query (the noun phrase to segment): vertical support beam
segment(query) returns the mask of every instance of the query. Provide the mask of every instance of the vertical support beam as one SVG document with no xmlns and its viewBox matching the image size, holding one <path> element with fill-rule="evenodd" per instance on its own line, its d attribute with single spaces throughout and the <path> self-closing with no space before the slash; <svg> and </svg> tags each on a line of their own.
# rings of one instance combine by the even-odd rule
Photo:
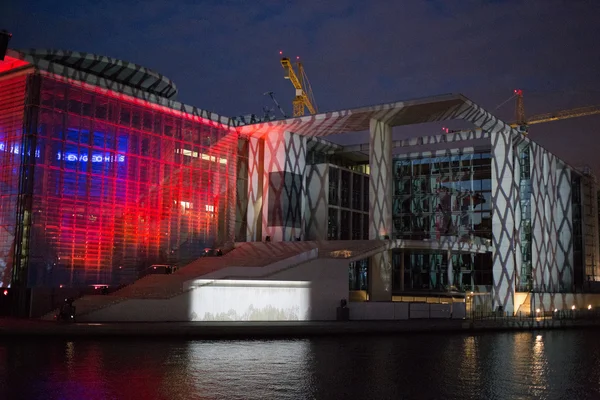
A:
<svg viewBox="0 0 600 400">
<path fill-rule="evenodd" d="M 262 221 L 263 199 L 263 185 L 264 145 L 264 140 L 259 138 L 250 138 L 248 145 L 248 195 L 247 218 L 247 226 L 246 241 L 262 241 Z"/>
<path fill-rule="evenodd" d="M 304 237 L 304 231 L 305 221 L 304 208 L 306 204 L 305 187 L 305 178 L 307 137 L 286 131 L 282 135 L 278 132 L 270 132 L 265 135 L 264 140 L 263 198 L 262 233 L 263 237 L 269 236 L 272 241 L 283 241 L 294 240 L 298 237 Z"/>
<path fill-rule="evenodd" d="M 392 130 L 390 125 L 378 120 L 372 119 L 370 122 L 370 144 L 369 163 L 370 167 L 369 204 L 369 218 L 370 222 L 369 231 L 369 239 L 381 239 L 386 235 L 391 237 L 392 231 Z"/>
<path fill-rule="evenodd" d="M 305 213 L 306 226 L 304 231 L 306 235 L 306 240 L 327 240 L 328 216 L 328 195 L 329 183 L 328 164 L 317 164 L 306 168 L 310 169 L 307 173 L 307 187 L 308 189 L 306 194 L 307 202 Z"/>
<path fill-rule="evenodd" d="M 492 268 L 493 276 L 493 307 L 502 306 L 504 310 L 510 314 L 514 311 L 515 281 L 515 259 L 513 253 L 515 249 L 515 203 L 517 197 L 518 187 L 515 182 L 514 174 L 515 170 L 514 166 L 515 160 L 513 141 L 511 132 L 507 130 L 492 131 L 491 137 L 492 145 L 492 204 L 493 208 L 492 219 L 493 243 L 493 264 Z"/>
<path fill-rule="evenodd" d="M 573 290 L 574 277 L 573 264 L 573 237 L 572 206 L 572 192 L 571 171 L 564 163 L 560 162 L 557 171 L 557 187 L 558 197 L 555 218 L 557 222 L 558 241 L 557 263 L 559 280 L 559 289 L 569 291 Z"/>
<path fill-rule="evenodd" d="M 370 123 L 370 147 L 369 162 L 370 166 L 369 189 L 369 239 L 382 239 L 386 236 L 391 238 L 392 230 L 392 130 L 390 125 L 380 120 L 372 119 Z M 369 299 L 373 301 L 392 301 L 392 282 L 391 251 L 385 251 L 372 257 L 369 263 Z"/>
</svg>

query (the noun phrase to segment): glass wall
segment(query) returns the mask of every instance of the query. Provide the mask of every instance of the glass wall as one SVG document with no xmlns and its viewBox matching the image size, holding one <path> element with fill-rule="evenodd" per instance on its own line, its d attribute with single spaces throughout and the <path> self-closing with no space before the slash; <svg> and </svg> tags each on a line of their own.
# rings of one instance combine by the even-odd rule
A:
<svg viewBox="0 0 600 400">
<path fill-rule="evenodd" d="M 19 192 L 19 182 L 21 161 L 22 135 L 26 86 L 26 76 L 22 75 L 17 77 L 6 77 L 0 80 L 0 278 L 2 287 L 8 287 L 11 282 L 11 276 L 13 260 L 17 214 L 17 204 Z"/>
<path fill-rule="evenodd" d="M 41 84 L 38 118 L 30 242 L 29 285 L 79 285 L 95 283 L 125 283 L 136 279 L 139 271 L 154 263 L 166 262 L 184 264 L 200 256 L 205 249 L 233 241 L 235 212 L 235 156 L 238 150 L 238 139 L 236 133 L 213 122 L 188 115 L 177 114 L 161 108 L 139 105 L 49 79 L 44 77 Z"/>
<path fill-rule="evenodd" d="M 392 288 L 395 295 L 403 291 L 418 291 L 422 290 L 433 291 L 445 291 L 449 289 L 460 291 L 473 291 L 476 285 L 493 285 L 493 276 L 491 266 L 491 254 L 452 253 L 452 283 L 448 279 L 448 252 L 394 250 L 392 261 Z M 404 257 L 404 287 L 401 286 L 402 282 L 401 277 L 402 273 L 400 257 Z"/>
<path fill-rule="evenodd" d="M 532 249 L 531 210 L 531 196 L 532 192 L 531 181 L 531 172 L 530 151 L 528 146 L 524 146 L 519 152 L 520 172 L 520 182 L 519 193 L 521 212 L 521 225 L 522 227 L 520 240 L 521 244 L 521 264 L 520 279 L 518 291 L 530 291 L 533 285 L 532 268 Z"/>
<path fill-rule="evenodd" d="M 329 173 L 328 178 L 329 183 L 328 190 L 328 229 L 327 236 L 328 240 L 359 240 L 368 239 L 368 209 L 369 177 L 361 173 L 356 172 L 352 170 L 330 165 L 328 168 Z"/>
<path fill-rule="evenodd" d="M 491 245 L 491 162 L 490 153 L 476 153 L 444 157 L 422 158 L 394 161 L 393 230 L 394 237 L 402 239 L 439 239 L 443 236 L 457 236 L 464 239 L 478 240 Z"/>
<path fill-rule="evenodd" d="M 469 241 L 491 246 L 492 233 L 491 156 L 489 152 L 467 154 L 394 160 L 393 225 L 393 236 L 398 239 L 421 240 L 439 240 L 445 237 L 460 241 Z M 432 252 L 404 251 L 404 288 L 400 287 L 402 281 L 400 262 L 401 252 L 395 252 L 392 260 L 394 291 L 411 290 L 445 290 L 451 288 L 458 290 L 472 290 L 475 285 L 492 285 L 491 254 L 452 254 L 453 281 L 448 283 L 448 256 L 446 252 Z"/>
<path fill-rule="evenodd" d="M 352 262 L 349 265 L 349 290 L 353 291 L 356 290 L 368 290 L 368 259 Z"/>
</svg>

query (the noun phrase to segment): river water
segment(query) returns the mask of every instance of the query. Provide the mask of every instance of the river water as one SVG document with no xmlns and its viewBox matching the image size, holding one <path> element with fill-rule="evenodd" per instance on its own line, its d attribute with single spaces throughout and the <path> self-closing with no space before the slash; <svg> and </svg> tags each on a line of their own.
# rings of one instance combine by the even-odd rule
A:
<svg viewBox="0 0 600 400">
<path fill-rule="evenodd" d="M 477 335 L 449 334 L 428 334 L 252 341 L 104 340 L 61 341 L 55 340 L 25 340 L 0 342 L 0 399 L 48 400 L 53 399 L 148 399 L 457 399 L 600 399 L 600 330 L 571 331 L 489 333 Z"/>
</svg>

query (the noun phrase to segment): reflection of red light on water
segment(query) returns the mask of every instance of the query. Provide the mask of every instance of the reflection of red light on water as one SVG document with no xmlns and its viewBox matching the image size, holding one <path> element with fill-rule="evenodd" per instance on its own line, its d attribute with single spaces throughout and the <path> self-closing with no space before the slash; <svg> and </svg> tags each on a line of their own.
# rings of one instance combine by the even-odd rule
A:
<svg viewBox="0 0 600 400">
<path fill-rule="evenodd" d="M 6 296 L 7 294 L 8 296 L 8 290 L 4 290 L 3 294 Z"/>
</svg>

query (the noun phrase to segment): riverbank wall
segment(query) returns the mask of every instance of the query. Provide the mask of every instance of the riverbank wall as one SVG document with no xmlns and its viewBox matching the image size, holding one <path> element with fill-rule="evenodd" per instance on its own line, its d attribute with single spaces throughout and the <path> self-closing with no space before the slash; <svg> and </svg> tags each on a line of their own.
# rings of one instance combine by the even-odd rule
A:
<svg viewBox="0 0 600 400">
<path fill-rule="evenodd" d="M 284 322 L 205 322 L 188 323 L 170 322 L 148 323 L 76 323 L 72 324 L 29 320 L 0 320 L 0 339 L 17 338 L 62 338 L 66 339 L 87 338 L 170 338 L 193 339 L 246 339 L 293 338 L 323 336 L 374 335 L 445 332 L 466 334 L 499 331 L 538 331 L 560 329 L 600 328 L 600 319 L 529 319 L 505 318 L 493 320 L 426 320 L 394 321 Z"/>
</svg>

